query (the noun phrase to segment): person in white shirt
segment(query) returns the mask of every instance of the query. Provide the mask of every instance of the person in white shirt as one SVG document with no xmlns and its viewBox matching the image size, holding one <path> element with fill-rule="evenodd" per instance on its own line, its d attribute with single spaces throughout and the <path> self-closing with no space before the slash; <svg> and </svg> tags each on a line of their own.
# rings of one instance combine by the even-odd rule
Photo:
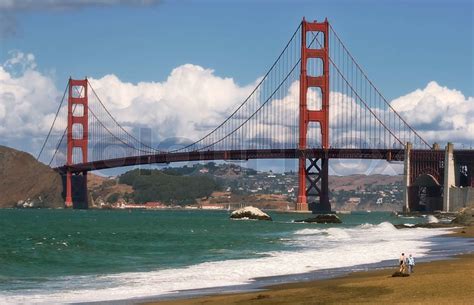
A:
<svg viewBox="0 0 474 305">
<path fill-rule="evenodd" d="M 410 254 L 408 258 L 407 257 L 407 261 L 406 263 L 408 266 L 408 273 L 410 274 L 414 272 L 414 268 L 415 262 L 414 257 Z"/>
</svg>

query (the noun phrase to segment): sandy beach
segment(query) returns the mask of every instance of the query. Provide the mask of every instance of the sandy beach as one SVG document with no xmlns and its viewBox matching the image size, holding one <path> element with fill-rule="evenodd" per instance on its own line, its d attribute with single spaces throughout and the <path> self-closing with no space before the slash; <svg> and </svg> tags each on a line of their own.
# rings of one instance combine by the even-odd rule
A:
<svg viewBox="0 0 474 305">
<path fill-rule="evenodd" d="M 357 303 L 376 304 L 471 304 L 474 297 L 474 254 L 458 255 L 452 259 L 417 264 L 414 273 L 408 277 L 390 277 L 397 268 L 363 272 L 355 272 L 343 277 L 331 279 L 271 286 L 266 290 L 258 292 L 219 295 L 177 300 L 147 303 L 161 305 L 216 304 L 353 304 Z M 474 237 L 474 226 L 460 228 L 449 236 L 466 237 Z"/>
</svg>

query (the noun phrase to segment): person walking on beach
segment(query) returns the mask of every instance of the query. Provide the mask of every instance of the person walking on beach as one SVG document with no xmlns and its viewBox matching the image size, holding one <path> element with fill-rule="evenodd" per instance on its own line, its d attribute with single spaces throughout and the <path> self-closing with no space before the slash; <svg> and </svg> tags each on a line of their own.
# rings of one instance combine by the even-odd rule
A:
<svg viewBox="0 0 474 305">
<path fill-rule="evenodd" d="M 406 259 L 406 264 L 408 268 L 408 273 L 410 274 L 414 272 L 413 270 L 414 268 L 415 262 L 414 257 L 410 254 Z"/>
<path fill-rule="evenodd" d="M 404 253 L 402 253 L 399 259 L 399 265 L 400 267 L 399 272 L 401 273 L 405 273 L 406 271 L 406 264 L 405 257 Z"/>
</svg>

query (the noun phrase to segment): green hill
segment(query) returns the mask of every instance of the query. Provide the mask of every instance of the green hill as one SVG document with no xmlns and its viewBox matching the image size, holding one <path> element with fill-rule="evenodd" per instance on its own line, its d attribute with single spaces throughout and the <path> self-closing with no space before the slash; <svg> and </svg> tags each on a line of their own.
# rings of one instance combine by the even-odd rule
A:
<svg viewBox="0 0 474 305">
<path fill-rule="evenodd" d="M 153 170 L 135 169 L 124 174 L 119 177 L 119 183 L 132 186 L 134 191 L 132 195 L 134 201 L 138 203 L 142 203 L 150 201 L 155 201 L 172 202 L 178 204 L 194 203 L 196 199 L 208 196 L 213 192 L 220 189 L 219 184 L 213 179 L 206 175 L 183 176 L 179 171 L 165 172 L 158 170 Z"/>
</svg>

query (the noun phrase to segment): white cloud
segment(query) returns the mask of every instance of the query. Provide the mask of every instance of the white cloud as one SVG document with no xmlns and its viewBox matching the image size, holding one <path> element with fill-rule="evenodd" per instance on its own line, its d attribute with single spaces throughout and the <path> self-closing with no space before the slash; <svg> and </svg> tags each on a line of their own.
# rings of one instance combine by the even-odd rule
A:
<svg viewBox="0 0 474 305">
<path fill-rule="evenodd" d="M 5 107 L 6 109 L 5 105 L 1 104 L 0 105 L 0 119 L 4 119 L 6 114 L 6 110 Z"/>
<path fill-rule="evenodd" d="M 51 123 L 43 119 L 47 116 L 54 112 L 54 108 L 57 107 L 57 98 L 59 94 L 53 81 L 50 76 L 41 73 L 35 70 L 36 66 L 33 55 L 20 52 L 11 52 L 11 58 L 0 66 L 0 136 L 3 138 L 21 138 L 28 142 L 30 136 L 44 135 Z"/>
<path fill-rule="evenodd" d="M 408 94 L 393 100 L 391 104 L 409 124 L 417 130 L 423 138 L 429 142 L 433 142 L 444 143 L 448 141 L 470 145 L 474 140 L 474 97 L 465 97 L 460 91 L 441 86 L 432 80 L 425 88 L 416 90 Z"/>
<path fill-rule="evenodd" d="M 107 75 L 98 79 L 90 79 L 90 82 L 103 102 L 116 119 L 129 131 L 137 135 L 140 128 L 150 128 L 156 142 L 173 137 L 180 137 L 190 140 L 196 140 L 225 119 L 245 98 L 256 84 L 240 86 L 231 78 L 216 76 L 213 70 L 190 64 L 185 64 L 174 69 L 164 82 L 142 82 L 135 84 L 124 82 L 114 75 Z M 37 71 L 33 55 L 20 52 L 12 52 L 10 58 L 0 66 L 0 136 L 2 143 L 16 146 L 36 154 L 52 123 L 63 92 L 57 89 L 52 78 Z M 47 149 L 54 148 L 65 128 L 67 108 L 65 102 L 60 112 L 60 118 L 56 123 L 53 132 L 54 137 Z M 98 104 L 93 95 L 89 93 L 90 105 Z M 20 141 L 24 145 L 17 145 Z"/>
<path fill-rule="evenodd" d="M 4 69 L 9 71 L 10 73 L 18 75 L 24 74 L 28 70 L 34 70 L 36 67 L 35 57 L 33 54 L 29 53 L 26 54 L 20 51 L 15 50 L 9 52 L 11 57 L 5 61 L 3 65 Z"/>
<path fill-rule="evenodd" d="M 191 140 L 195 140 L 223 121 L 229 113 L 241 103 L 253 88 L 254 84 L 247 86 L 240 86 L 231 78 L 223 78 L 215 75 L 213 70 L 190 64 L 185 64 L 174 69 L 165 82 L 142 82 L 135 84 L 123 82 L 114 75 L 107 75 L 99 79 L 89 79 L 98 95 L 107 107 L 128 130 L 140 127 L 150 128 L 157 137 L 161 140 L 172 137 L 184 137 Z"/>
<path fill-rule="evenodd" d="M 112 74 L 99 78 L 89 80 L 101 99 L 116 119 L 128 130 L 136 135 L 140 128 L 150 128 L 156 144 L 166 138 L 175 137 L 197 140 L 223 121 L 248 95 L 260 79 L 251 84 L 240 86 L 232 78 L 217 76 L 213 70 L 190 64 L 185 64 L 174 69 L 165 81 L 132 83 L 125 82 Z M 11 58 L 0 66 L 0 136 L 3 144 L 23 142 L 22 148 L 36 154 L 54 118 L 62 93 L 62 87 L 58 90 L 52 77 L 37 71 L 34 55 L 18 52 L 11 52 Z M 420 89 L 394 100 L 391 105 L 429 142 L 437 141 L 441 144 L 448 140 L 469 145 L 474 139 L 474 97 L 466 97 L 459 91 L 440 86 L 435 82 L 430 82 L 425 89 Z M 299 87 L 297 81 L 290 84 L 265 107 L 276 107 L 286 115 L 262 116 L 256 118 L 265 120 L 258 123 L 257 128 L 245 131 L 257 138 L 268 130 L 277 130 L 282 136 L 273 140 L 281 143 L 290 139 L 297 142 L 298 95 Z M 347 106 L 331 113 L 331 128 L 336 128 L 335 118 L 350 110 L 358 107 L 353 99 L 343 94 L 336 92 L 331 95 L 331 103 Z M 65 105 L 61 110 L 62 120 L 58 121 L 54 130 L 56 136 L 60 136 L 65 127 Z M 259 95 L 252 106 L 241 113 L 252 113 L 258 105 Z M 341 163 L 333 170 L 340 171 L 350 170 L 350 166 Z M 338 124 L 348 124 L 343 120 L 339 119 Z M 90 104 L 94 103 L 94 97 L 90 96 Z M 357 116 L 349 116 L 354 120 Z M 362 138 L 366 137 L 362 134 L 358 134 Z"/>
</svg>

